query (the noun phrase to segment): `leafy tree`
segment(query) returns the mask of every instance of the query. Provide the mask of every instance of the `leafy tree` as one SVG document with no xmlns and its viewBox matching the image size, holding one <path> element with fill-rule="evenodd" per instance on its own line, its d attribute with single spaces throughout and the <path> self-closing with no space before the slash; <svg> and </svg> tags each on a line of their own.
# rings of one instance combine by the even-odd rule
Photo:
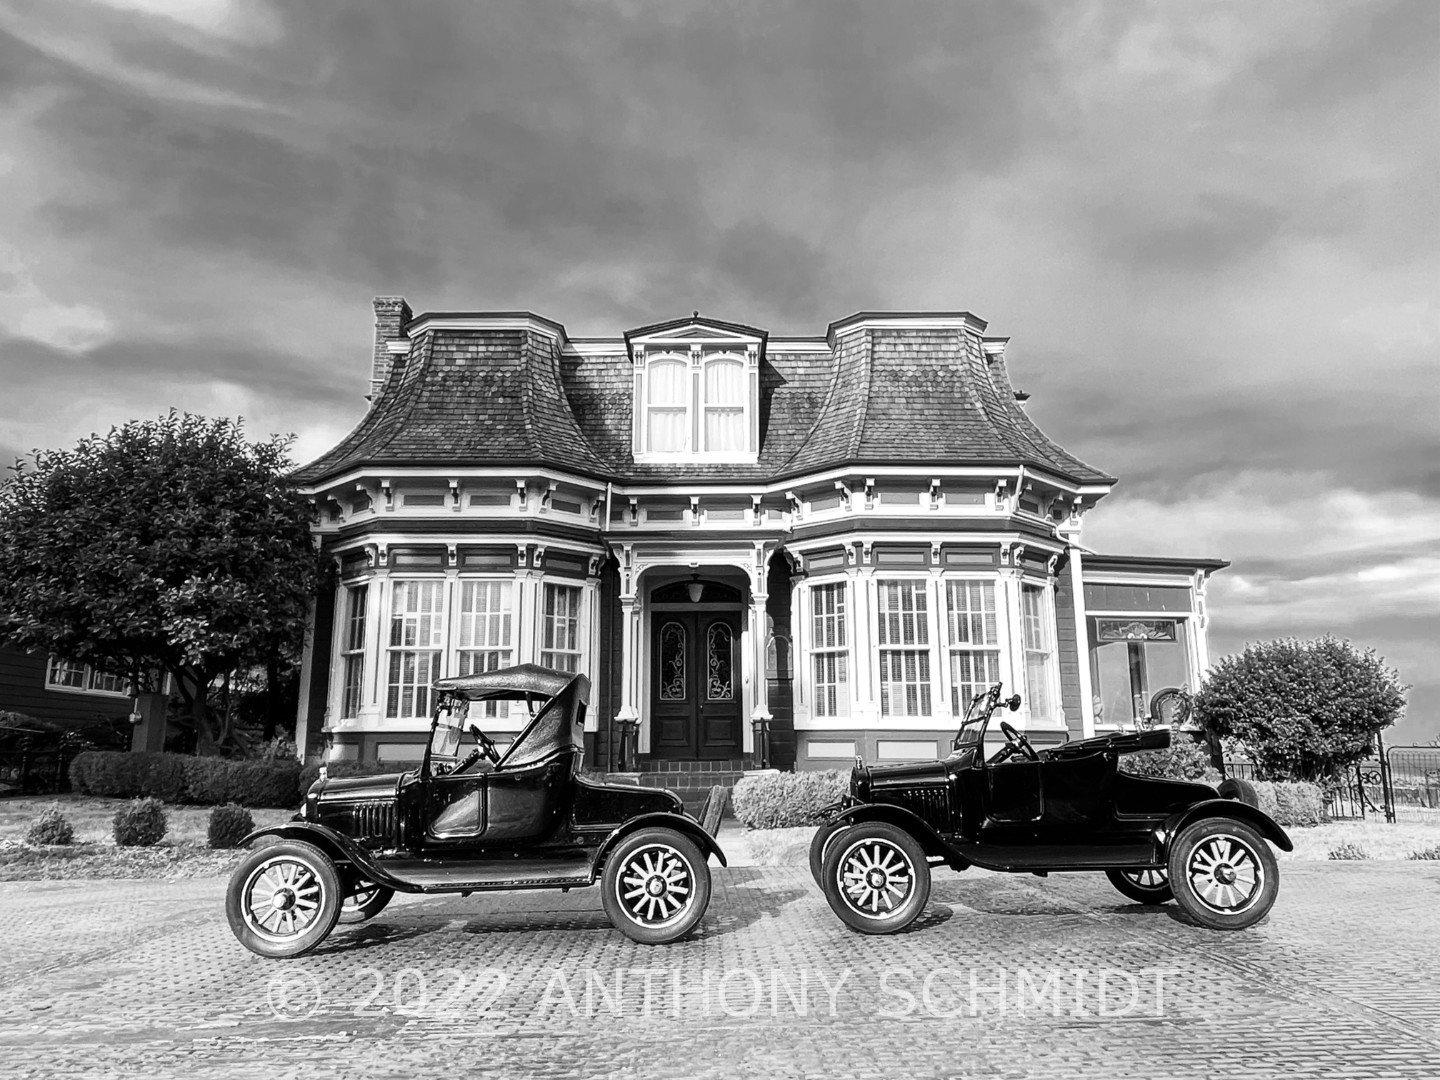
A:
<svg viewBox="0 0 1440 1080">
<path fill-rule="evenodd" d="M 1368 754 L 1376 734 L 1397 721 L 1404 711 L 1406 687 L 1373 649 L 1361 650 L 1349 642 L 1328 636 L 1315 640 L 1284 639 L 1248 645 L 1242 653 L 1224 658 L 1211 672 L 1194 700 L 1199 723 L 1217 738 L 1238 738 L 1251 754 L 1264 778 L 1327 781 Z"/>
<path fill-rule="evenodd" d="M 303 639 L 308 607 L 321 569 L 310 537 L 311 509 L 287 483 L 289 438 L 247 443 L 241 422 L 172 412 L 163 418 L 130 422 L 84 440 L 71 450 L 37 450 L 0 489 L 0 637 L 21 648 L 44 651 L 129 677 L 141 685 L 157 671 L 172 675 L 201 753 L 234 745 L 233 710 L 214 707 L 227 695 L 231 673 L 250 668 L 277 668 L 293 659 Z"/>
</svg>

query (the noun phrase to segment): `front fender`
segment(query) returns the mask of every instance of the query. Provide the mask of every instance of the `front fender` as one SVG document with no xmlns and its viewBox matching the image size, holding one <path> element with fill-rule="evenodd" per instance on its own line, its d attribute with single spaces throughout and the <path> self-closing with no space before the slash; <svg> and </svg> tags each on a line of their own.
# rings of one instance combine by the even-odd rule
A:
<svg viewBox="0 0 1440 1080">
<path fill-rule="evenodd" d="M 624 822 L 609 833 L 599 847 L 592 862 L 590 872 L 592 881 L 597 878 L 607 856 L 623 837 L 643 828 L 660 827 L 673 829 L 692 839 L 707 857 L 713 855 L 721 866 L 728 866 L 727 860 L 719 845 L 700 823 L 681 814 L 666 812 L 653 812 L 639 815 Z"/>
<path fill-rule="evenodd" d="M 942 838 L 938 832 L 920 817 L 906 808 L 886 803 L 866 803 L 845 808 L 835 817 L 835 821 L 850 824 L 868 821 L 879 821 L 895 825 L 913 836 L 920 844 L 927 855 L 942 857 L 952 866 L 962 869 L 970 865 L 966 859 Z"/>
<path fill-rule="evenodd" d="M 414 891 L 413 885 L 395 878 L 373 859 L 369 853 L 351 838 L 316 822 L 292 821 L 285 823 L 255 830 L 241 841 L 240 846 L 247 847 L 255 840 L 268 837 L 306 842 L 318 847 L 338 863 L 348 863 L 356 867 L 360 877 L 399 891 Z"/>
<path fill-rule="evenodd" d="M 1226 817 L 1238 820 L 1252 826 L 1267 840 L 1284 852 L 1293 851 L 1293 843 L 1283 829 L 1268 815 L 1257 808 L 1233 799 L 1217 798 L 1197 802 L 1171 816 L 1155 830 L 1158 859 L 1162 862 L 1168 857 L 1170 845 L 1176 835 L 1187 826 L 1200 819 L 1210 817 Z"/>
</svg>

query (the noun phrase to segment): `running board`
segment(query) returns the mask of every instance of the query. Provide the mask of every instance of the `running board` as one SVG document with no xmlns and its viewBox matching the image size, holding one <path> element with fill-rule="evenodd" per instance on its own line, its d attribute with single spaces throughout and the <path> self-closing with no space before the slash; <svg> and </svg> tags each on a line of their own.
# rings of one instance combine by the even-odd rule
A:
<svg viewBox="0 0 1440 1080">
<path fill-rule="evenodd" d="M 458 860 L 453 857 L 431 860 L 385 860 L 378 865 L 395 878 L 400 887 L 417 892 L 463 892 L 512 889 L 585 887 L 593 883 L 589 858 L 582 856 L 559 859 L 514 859 Z"/>
</svg>

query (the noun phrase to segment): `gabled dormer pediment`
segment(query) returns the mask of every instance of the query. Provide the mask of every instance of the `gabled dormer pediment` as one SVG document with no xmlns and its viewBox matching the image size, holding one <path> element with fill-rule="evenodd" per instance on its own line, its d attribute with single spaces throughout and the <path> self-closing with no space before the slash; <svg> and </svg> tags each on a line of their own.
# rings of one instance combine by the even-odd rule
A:
<svg viewBox="0 0 1440 1080">
<path fill-rule="evenodd" d="M 633 451 L 636 461 L 663 462 L 669 461 L 754 462 L 758 454 L 759 372 L 768 334 L 761 329 L 700 317 L 697 311 L 692 316 L 631 330 L 624 335 L 634 371 Z"/>
</svg>

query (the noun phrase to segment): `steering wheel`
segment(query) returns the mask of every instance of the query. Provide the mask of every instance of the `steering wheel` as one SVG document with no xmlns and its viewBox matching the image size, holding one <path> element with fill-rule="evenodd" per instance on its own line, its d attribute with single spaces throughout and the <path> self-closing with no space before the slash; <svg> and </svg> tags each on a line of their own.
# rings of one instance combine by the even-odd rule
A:
<svg viewBox="0 0 1440 1080">
<path fill-rule="evenodd" d="M 478 744 L 478 752 L 493 763 L 498 763 L 501 756 L 495 743 L 475 725 L 471 724 L 468 729 Z"/>
<path fill-rule="evenodd" d="M 1026 758 L 1031 761 L 1038 761 L 1039 757 L 1026 736 L 1018 731 L 1006 721 L 1001 721 L 1000 728 L 1008 743 L 1013 750 L 1023 753 Z"/>
</svg>

